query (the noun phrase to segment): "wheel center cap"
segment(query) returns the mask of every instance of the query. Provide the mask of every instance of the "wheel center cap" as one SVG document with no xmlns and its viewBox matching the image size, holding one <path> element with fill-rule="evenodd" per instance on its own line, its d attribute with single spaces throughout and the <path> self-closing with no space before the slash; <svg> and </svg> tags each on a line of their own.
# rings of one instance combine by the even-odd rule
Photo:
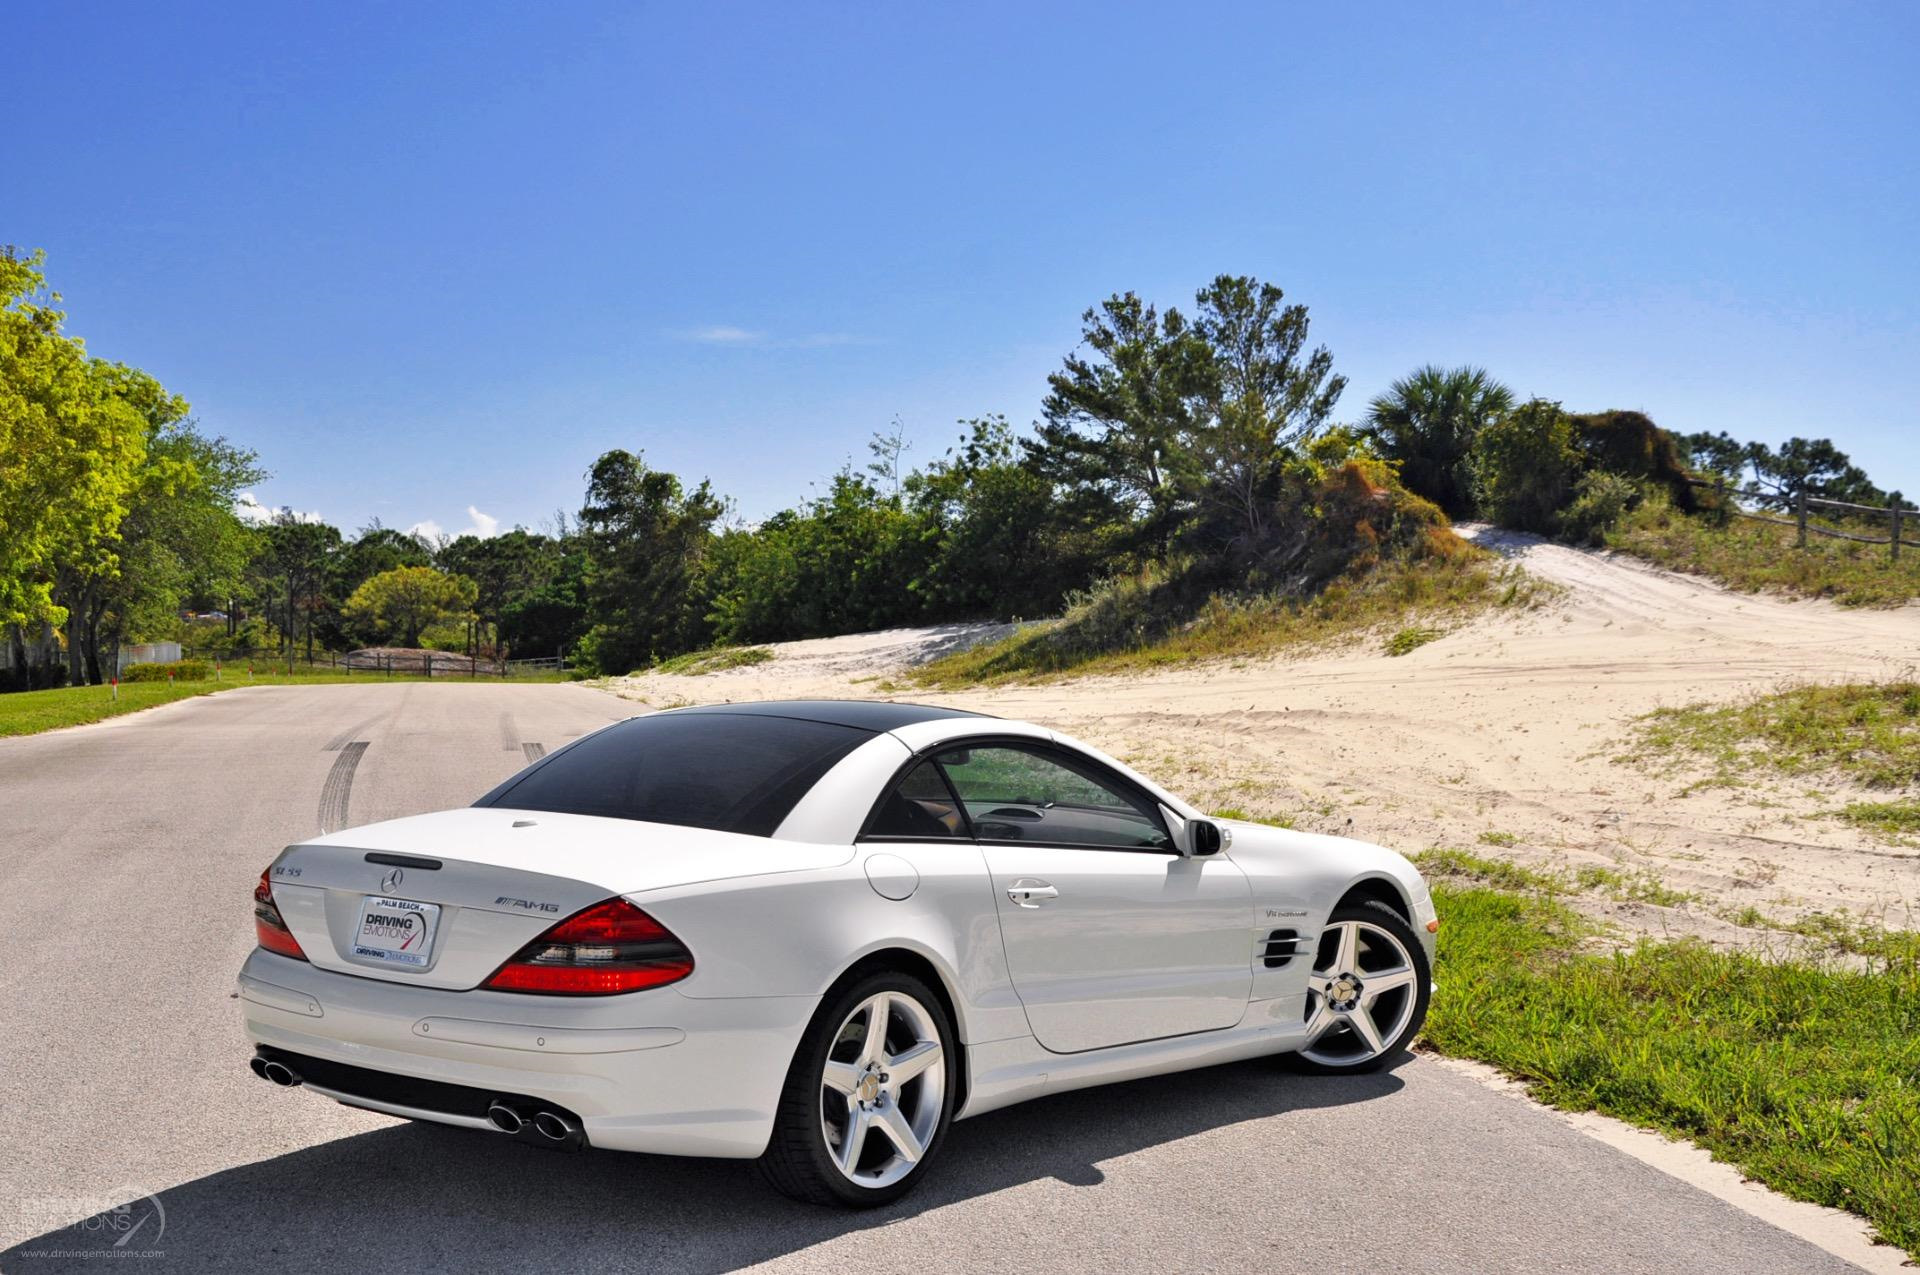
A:
<svg viewBox="0 0 1920 1275">
<path fill-rule="evenodd" d="M 1341 976 L 1332 983 L 1328 990 L 1328 998 L 1341 1008 L 1348 1008 L 1357 1001 L 1363 987 L 1358 979 L 1349 974 Z"/>
<path fill-rule="evenodd" d="M 859 1082 L 856 1088 L 856 1096 L 862 1103 L 872 1103 L 879 1097 L 882 1087 L 877 1073 L 868 1072 Z"/>
</svg>

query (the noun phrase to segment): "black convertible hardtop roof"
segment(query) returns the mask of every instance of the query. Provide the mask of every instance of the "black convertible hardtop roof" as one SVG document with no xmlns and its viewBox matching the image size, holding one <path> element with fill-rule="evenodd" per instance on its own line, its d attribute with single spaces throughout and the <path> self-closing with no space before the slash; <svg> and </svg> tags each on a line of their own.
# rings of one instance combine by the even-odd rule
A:
<svg viewBox="0 0 1920 1275">
<path fill-rule="evenodd" d="M 851 700 L 788 700 L 706 705 L 672 710 L 676 714 L 720 714 L 777 717 L 819 722 L 866 730 L 879 733 L 926 721 L 956 718 L 986 718 L 984 714 L 955 709 L 909 703 Z"/>
</svg>

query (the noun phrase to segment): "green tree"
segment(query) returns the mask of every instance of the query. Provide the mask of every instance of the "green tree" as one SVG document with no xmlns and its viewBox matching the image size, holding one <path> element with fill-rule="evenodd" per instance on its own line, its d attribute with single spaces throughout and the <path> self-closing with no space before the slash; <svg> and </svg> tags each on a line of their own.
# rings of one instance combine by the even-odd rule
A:
<svg viewBox="0 0 1920 1275">
<path fill-rule="evenodd" d="M 87 370 L 103 396 L 139 422 L 140 448 L 119 503 L 120 517 L 110 525 L 100 524 L 67 546 L 56 564 L 53 597 L 65 614 L 70 681 L 100 684 L 112 670 L 101 667 L 102 631 L 124 627 L 108 623 L 117 603 L 139 595 L 147 583 L 127 570 L 154 564 L 128 558 L 128 532 L 138 537 L 160 511 L 194 489 L 196 478 L 192 460 L 168 442 L 189 411 L 186 401 L 165 391 L 154 378 L 136 369 L 91 359 Z"/>
<path fill-rule="evenodd" d="M 477 593 L 473 582 L 463 577 L 447 574 L 429 567 L 407 566 L 380 573 L 358 586 L 343 608 L 349 621 L 362 625 L 387 640 L 397 639 L 400 647 L 418 648 L 423 631 L 437 624 L 468 619 Z"/>
<path fill-rule="evenodd" d="M 285 508 L 260 530 L 264 548 L 254 564 L 256 582 L 266 603 L 267 613 L 282 635 L 281 648 L 287 653 L 295 649 L 304 634 L 307 658 L 313 657 L 316 617 L 332 609 L 334 596 L 328 588 L 333 565 L 342 547 L 342 535 L 334 526 L 301 518 Z"/>
<path fill-rule="evenodd" d="M 1486 516 L 1503 527 L 1549 534 L 1558 530 L 1558 514 L 1569 501 L 1580 465 L 1572 420 L 1557 402 L 1535 398 L 1480 429 L 1470 461 L 1480 508 Z"/>
<path fill-rule="evenodd" d="M 1116 295 L 1084 313 L 1082 338 L 1091 355 L 1070 354 L 1059 371 L 1049 375 L 1042 420 L 1028 448 L 1038 470 L 1053 483 L 1070 510 L 1086 523 L 1125 523 L 1138 541 L 1157 540 L 1163 548 L 1172 536 L 1179 493 L 1172 479 L 1175 453 L 1192 429 L 1192 401 L 1208 370 L 1208 347 L 1176 308 L 1162 313 L 1130 292 Z"/>
<path fill-rule="evenodd" d="M 1783 506 L 1792 506 L 1803 491 L 1812 498 L 1885 506 L 1887 494 L 1875 485 L 1863 469 L 1856 465 L 1828 439 L 1809 439 L 1794 437 L 1775 451 L 1758 442 L 1748 446 L 1748 463 L 1752 471 L 1755 488 Z"/>
<path fill-rule="evenodd" d="M 146 455 L 147 425 L 114 368 L 88 357 L 81 343 L 62 334 L 63 313 L 54 307 L 59 297 L 46 291 L 41 254 L 22 255 L 11 247 L 0 250 L 0 628 L 68 618 L 52 594 L 61 568 L 89 577 L 111 573 L 116 567 L 115 538 Z"/>
<path fill-rule="evenodd" d="M 119 571 L 97 588 L 86 610 L 88 657 L 96 676 L 102 667 L 112 668 L 120 645 L 171 631 L 184 604 L 193 597 L 228 600 L 237 590 L 257 543 L 257 536 L 232 512 L 237 493 L 265 477 L 252 452 L 234 447 L 222 438 L 208 438 L 184 421 L 159 432 L 152 439 L 142 479 L 119 530 Z"/>
<path fill-rule="evenodd" d="M 588 628 L 586 597 L 586 551 L 579 536 L 571 533 L 561 519 L 558 534 L 553 538 L 554 562 L 552 571 L 529 591 L 504 603 L 497 631 L 499 641 L 510 653 L 522 657 L 564 656 L 575 649 Z"/>
<path fill-rule="evenodd" d="M 1470 459 L 1478 434 L 1514 406 L 1512 392 L 1482 368 L 1466 366 L 1450 369 L 1429 364 L 1396 381 L 1370 404 L 1366 423 L 1382 457 L 1399 464 L 1401 481 L 1407 488 L 1439 505 L 1452 518 L 1472 514 L 1474 482 Z"/>
<path fill-rule="evenodd" d="M 1233 529 L 1229 542 L 1242 547 L 1259 546 L 1267 539 L 1282 467 L 1298 445 L 1323 428 L 1347 381 L 1332 371 L 1332 356 L 1324 345 L 1305 352 L 1309 328 L 1308 309 L 1302 304 L 1285 305 L 1281 288 L 1246 276 L 1221 275 L 1197 294 L 1193 331 L 1206 350 L 1197 379 L 1197 405 L 1188 409 L 1189 431 L 1178 443 L 1176 466 L 1202 517 L 1217 518 Z"/>
<path fill-rule="evenodd" d="M 466 534 L 450 541 L 437 554 L 437 565 L 444 570 L 465 576 L 474 581 L 478 592 L 474 603 L 476 638 L 482 643 L 498 639 L 498 628 L 508 608 L 535 592 L 558 571 L 561 549 L 553 539 L 518 527 L 487 539 Z"/>
<path fill-rule="evenodd" d="M 1748 446 L 1724 431 L 1714 433 L 1702 431 L 1676 436 L 1676 441 L 1696 469 L 1734 483 L 1740 481 L 1749 457 Z"/>
<path fill-rule="evenodd" d="M 724 507 L 705 481 L 689 492 L 673 474 L 648 469 L 639 455 L 617 449 L 601 455 L 588 472 L 588 488 L 579 523 L 586 556 L 585 592 L 590 627 L 581 644 L 582 660 L 602 673 L 624 673 L 702 644 L 706 636 L 705 609 L 693 588 Z"/>
<path fill-rule="evenodd" d="M 1091 578 L 1095 556 L 1093 542 L 1056 516 L 1053 486 L 1034 466 L 1023 461 L 1012 428 L 1002 415 L 962 422 L 968 433 L 943 458 L 905 480 L 909 506 L 919 519 L 927 549 L 923 566 L 911 587 L 930 619 L 1034 617 L 1052 612 L 1069 590 L 1083 586 Z"/>
<path fill-rule="evenodd" d="M 710 613 L 716 637 L 729 642 L 780 640 L 875 629 L 924 619 L 927 603 L 914 587 L 931 551 L 924 522 L 894 497 L 882 495 L 867 479 L 848 468 L 835 475 L 826 494 L 795 510 L 782 511 L 751 532 L 740 531 L 721 538 L 709 576 Z"/>
</svg>

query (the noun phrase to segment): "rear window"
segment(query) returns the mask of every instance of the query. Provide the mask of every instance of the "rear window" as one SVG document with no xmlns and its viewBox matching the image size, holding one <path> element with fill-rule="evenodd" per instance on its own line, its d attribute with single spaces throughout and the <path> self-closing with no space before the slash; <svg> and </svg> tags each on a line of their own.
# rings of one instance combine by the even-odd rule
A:
<svg viewBox="0 0 1920 1275">
<path fill-rule="evenodd" d="M 664 714 L 634 719 L 590 735 L 479 799 L 479 806 L 621 818 L 763 836 L 770 835 L 825 772 L 856 747 L 874 737 L 874 732 L 826 723 L 756 715 Z"/>
</svg>

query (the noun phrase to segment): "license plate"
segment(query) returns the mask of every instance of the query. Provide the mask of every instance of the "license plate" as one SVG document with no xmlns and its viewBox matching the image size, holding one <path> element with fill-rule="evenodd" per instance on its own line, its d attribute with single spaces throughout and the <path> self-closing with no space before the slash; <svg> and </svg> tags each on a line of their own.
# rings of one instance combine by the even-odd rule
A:
<svg viewBox="0 0 1920 1275">
<path fill-rule="evenodd" d="M 353 955 L 390 964 L 422 968 L 429 963 L 440 911 L 440 905 L 369 895 L 364 900 L 353 947 Z"/>
</svg>

